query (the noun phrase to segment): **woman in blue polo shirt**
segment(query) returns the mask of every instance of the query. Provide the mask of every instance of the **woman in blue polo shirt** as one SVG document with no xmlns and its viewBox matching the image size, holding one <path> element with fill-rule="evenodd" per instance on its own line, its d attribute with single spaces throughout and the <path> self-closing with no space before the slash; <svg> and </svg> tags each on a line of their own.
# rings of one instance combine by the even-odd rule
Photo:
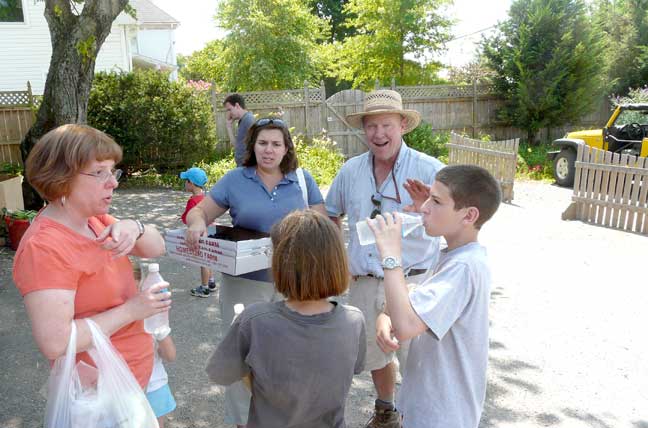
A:
<svg viewBox="0 0 648 428">
<path fill-rule="evenodd" d="M 233 225 L 257 231 L 268 233 L 273 225 L 295 210 L 307 208 L 296 171 L 298 164 L 294 145 L 286 125 L 282 120 L 266 118 L 257 121 L 248 132 L 246 140 L 246 151 L 243 166 L 230 171 L 216 183 L 209 193 L 187 216 L 188 229 L 186 238 L 189 246 L 196 246 L 200 236 L 205 235 L 209 224 L 229 210 Z M 220 295 L 221 316 L 225 325 L 230 324 L 234 316 L 233 305 L 242 302 L 245 306 L 258 302 L 270 302 L 283 298 L 275 290 L 270 269 L 265 269 L 237 276 L 223 274 Z M 250 395 L 248 390 L 240 382 L 226 388 L 225 422 L 241 426 L 247 423 Z M 326 215 L 323 198 L 313 178 L 307 171 L 303 171 L 307 194 L 308 206 Z"/>
</svg>

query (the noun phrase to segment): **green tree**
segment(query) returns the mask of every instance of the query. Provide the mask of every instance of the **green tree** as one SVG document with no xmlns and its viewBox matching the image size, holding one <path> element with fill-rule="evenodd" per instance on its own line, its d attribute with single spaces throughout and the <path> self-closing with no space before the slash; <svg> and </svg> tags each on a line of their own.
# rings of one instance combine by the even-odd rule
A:
<svg viewBox="0 0 648 428">
<path fill-rule="evenodd" d="M 228 32 L 222 43 L 222 48 L 216 62 L 215 70 L 220 74 L 222 89 L 229 91 L 247 91 L 302 87 L 304 80 L 319 80 L 322 74 L 323 62 L 320 45 L 327 39 L 328 33 L 327 21 L 312 14 L 307 0 L 224 0 L 219 6 L 216 18 L 219 25 Z"/>
<path fill-rule="evenodd" d="M 591 23 L 582 0 L 517 0 L 511 6 L 508 19 L 500 25 L 499 32 L 482 42 L 483 52 L 489 66 L 497 73 L 493 79 L 497 92 L 506 100 L 499 113 L 501 119 L 514 126 L 526 130 L 528 142 L 535 143 L 537 133 L 541 128 L 573 123 L 598 106 L 604 85 L 600 66 L 604 46 L 601 35 Z"/>
<path fill-rule="evenodd" d="M 43 98 L 34 123 L 21 142 L 21 155 L 25 161 L 33 145 L 48 131 L 58 126 L 69 123 L 86 123 L 87 107 L 90 90 L 93 81 L 96 56 L 104 41 L 110 32 L 114 20 L 129 5 L 127 0 L 45 0 L 45 18 L 48 24 L 52 47 L 52 54 L 45 84 Z M 23 186 L 24 203 L 28 208 L 37 209 L 42 206 L 42 200 L 25 179 Z M 82 10 L 79 10 L 79 3 L 84 3 Z"/>
<path fill-rule="evenodd" d="M 356 34 L 345 38 L 343 42 L 333 44 L 331 48 L 336 59 L 328 72 L 341 79 L 353 82 L 354 87 L 371 87 L 377 78 L 384 84 L 388 84 L 392 77 L 396 77 L 399 84 L 424 83 L 434 76 L 440 65 L 436 63 L 421 64 L 426 54 L 442 49 L 443 43 L 449 40 L 451 21 L 441 12 L 448 0 L 350 0 L 343 9 L 348 15 L 347 25 L 356 29 Z"/>
<path fill-rule="evenodd" d="M 493 76 L 493 71 L 488 66 L 483 56 L 480 55 L 469 63 L 465 65 L 456 67 L 449 67 L 448 80 L 454 84 L 472 84 L 474 80 L 480 83 L 490 83 Z"/>
<path fill-rule="evenodd" d="M 319 17 L 328 21 L 330 26 L 330 35 L 329 42 L 342 41 L 348 36 L 355 34 L 355 28 L 347 23 L 347 12 L 344 8 L 348 1 L 349 0 L 311 0 L 310 4 L 313 12 Z"/>
<path fill-rule="evenodd" d="M 604 63 L 611 92 L 618 94 L 627 94 L 630 88 L 639 87 L 645 84 L 648 80 L 648 0 L 597 0 L 593 7 L 595 23 L 603 30 L 606 42 L 605 59 Z"/>
<path fill-rule="evenodd" d="M 224 64 L 219 60 L 223 47 L 223 42 L 219 40 L 215 40 L 207 43 L 204 48 L 178 60 L 179 66 L 179 75 L 187 80 L 201 80 L 220 83 L 224 70 Z"/>
</svg>

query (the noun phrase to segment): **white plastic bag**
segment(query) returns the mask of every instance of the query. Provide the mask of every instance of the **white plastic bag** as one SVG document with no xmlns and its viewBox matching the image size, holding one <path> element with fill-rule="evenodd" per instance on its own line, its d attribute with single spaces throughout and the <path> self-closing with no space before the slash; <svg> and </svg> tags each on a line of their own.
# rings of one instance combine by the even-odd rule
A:
<svg viewBox="0 0 648 428">
<path fill-rule="evenodd" d="M 72 323 L 70 338 L 66 354 L 56 360 L 51 370 L 48 382 L 48 395 L 44 428 L 158 428 L 158 422 L 143 392 L 124 360 L 93 321 L 85 319 L 92 335 L 93 347 L 88 352 L 95 363 L 96 369 L 82 362 L 76 363 L 76 324 Z"/>
</svg>

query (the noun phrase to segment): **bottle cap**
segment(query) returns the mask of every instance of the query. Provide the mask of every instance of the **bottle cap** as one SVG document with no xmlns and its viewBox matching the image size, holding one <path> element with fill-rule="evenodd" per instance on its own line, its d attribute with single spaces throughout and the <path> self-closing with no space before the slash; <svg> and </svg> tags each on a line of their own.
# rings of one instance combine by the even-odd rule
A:
<svg viewBox="0 0 648 428">
<path fill-rule="evenodd" d="M 243 312 L 244 308 L 244 304 L 240 303 L 238 303 L 234 305 L 234 312 L 237 316 L 238 315 Z"/>
<path fill-rule="evenodd" d="M 159 272 L 159 264 L 157 263 L 150 263 L 148 266 L 148 272 Z"/>
</svg>

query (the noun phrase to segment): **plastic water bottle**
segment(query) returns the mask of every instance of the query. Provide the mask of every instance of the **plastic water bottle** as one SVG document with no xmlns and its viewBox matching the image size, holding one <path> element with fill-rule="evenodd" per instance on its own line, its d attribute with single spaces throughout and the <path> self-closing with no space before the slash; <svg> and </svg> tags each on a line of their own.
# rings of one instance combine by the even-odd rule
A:
<svg viewBox="0 0 648 428">
<path fill-rule="evenodd" d="M 149 317 L 144 320 L 144 328 L 146 332 L 153 335 L 165 329 L 169 328 L 169 323 L 168 312 L 164 311 L 156 314 Z M 148 273 L 142 284 L 142 290 L 145 290 L 156 284 L 164 281 L 159 272 L 159 264 L 155 263 L 148 264 Z M 167 288 L 160 291 L 163 292 L 168 292 Z"/>
<path fill-rule="evenodd" d="M 402 220 L 402 236 L 404 237 L 423 225 L 423 221 L 422 216 L 403 213 L 399 213 Z M 375 236 L 369 226 L 368 221 L 374 222 L 376 220 L 365 220 L 355 223 L 360 245 L 369 245 L 375 243 Z"/>
</svg>

